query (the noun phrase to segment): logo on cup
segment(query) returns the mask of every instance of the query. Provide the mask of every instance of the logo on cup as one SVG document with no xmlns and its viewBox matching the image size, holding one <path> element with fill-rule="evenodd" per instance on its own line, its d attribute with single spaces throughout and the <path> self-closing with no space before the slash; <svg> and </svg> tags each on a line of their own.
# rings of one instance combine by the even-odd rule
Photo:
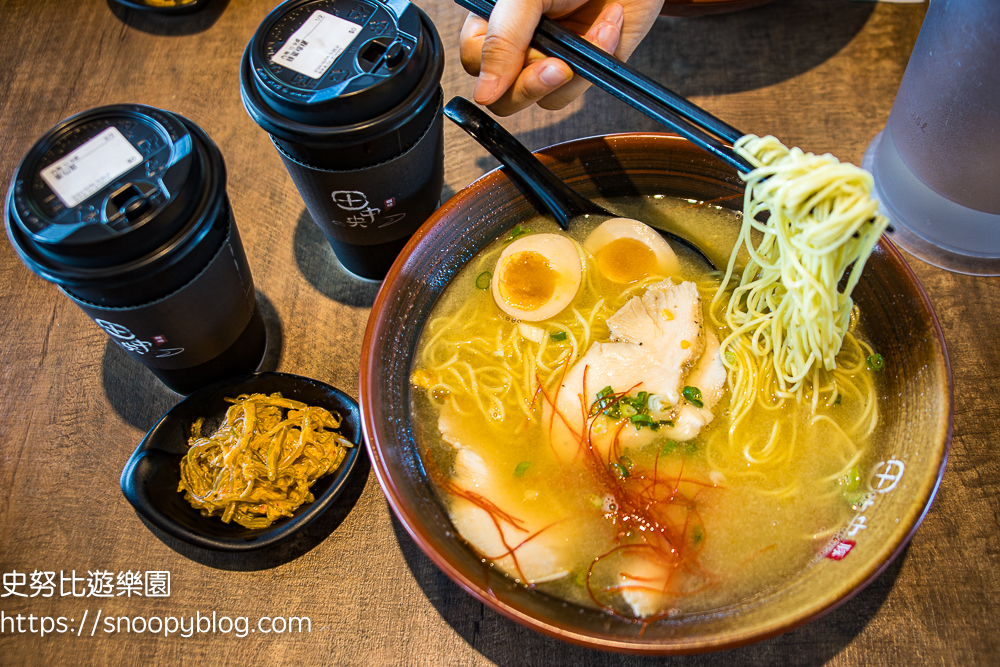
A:
<svg viewBox="0 0 1000 667">
<path fill-rule="evenodd" d="M 120 340 L 131 340 L 135 338 L 135 336 L 127 327 L 100 319 L 95 319 L 94 322 L 111 336 Z"/>
<path fill-rule="evenodd" d="M 353 211 L 365 209 L 368 205 L 368 200 L 366 195 L 360 191 L 335 191 L 331 195 L 334 203 L 341 209 Z"/>
<path fill-rule="evenodd" d="M 382 228 L 392 225 L 405 217 L 405 213 L 390 214 L 380 219 L 382 209 L 370 206 L 367 195 L 361 191 L 348 191 L 335 191 L 331 193 L 332 200 L 340 209 L 352 212 L 352 214 L 341 223 L 334 221 L 334 223 L 353 228 L 367 228 L 378 221 L 377 227 Z M 384 205 L 387 210 L 395 205 L 395 197 L 385 200 Z"/>
</svg>

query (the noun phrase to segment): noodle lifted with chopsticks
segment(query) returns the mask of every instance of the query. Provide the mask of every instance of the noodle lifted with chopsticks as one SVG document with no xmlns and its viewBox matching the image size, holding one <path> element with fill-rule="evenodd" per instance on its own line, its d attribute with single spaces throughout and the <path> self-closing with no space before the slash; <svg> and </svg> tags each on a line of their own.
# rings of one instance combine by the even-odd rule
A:
<svg viewBox="0 0 1000 667">
<path fill-rule="evenodd" d="M 828 154 L 820 156 L 786 147 L 773 137 L 747 135 L 736 141 L 735 150 L 757 167 L 743 178 L 747 181 L 742 228 L 722 282 L 712 302 L 714 312 L 733 276 L 737 252 L 743 244 L 751 256 L 729 301 L 723 318 L 732 332 L 722 343 L 733 391 L 734 415 L 749 407 L 758 387 L 736 380 L 752 373 L 743 366 L 756 358 L 772 366 L 779 393 L 801 396 L 804 381 L 817 378 L 816 370 L 834 371 L 837 356 L 851 327 L 852 292 L 877 241 L 889 223 L 877 210 L 877 202 L 871 199 L 872 177 L 868 172 Z M 843 291 L 838 290 L 838 282 L 853 263 Z M 764 237 L 755 248 L 750 232 L 759 231 Z M 769 214 L 764 223 L 755 217 L 762 213 Z"/>
</svg>

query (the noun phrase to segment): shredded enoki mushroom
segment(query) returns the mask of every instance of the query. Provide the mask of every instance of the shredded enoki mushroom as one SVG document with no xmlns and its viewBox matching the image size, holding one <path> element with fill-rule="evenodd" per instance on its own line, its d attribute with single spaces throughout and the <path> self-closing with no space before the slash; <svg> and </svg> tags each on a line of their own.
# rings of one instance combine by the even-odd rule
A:
<svg viewBox="0 0 1000 667">
<path fill-rule="evenodd" d="M 188 451 L 180 465 L 181 479 L 178 487 L 190 504 L 206 516 L 220 515 L 224 522 L 234 521 L 250 529 L 265 528 L 282 516 L 290 517 L 299 506 L 314 500 L 310 488 L 316 480 L 336 470 L 353 444 L 336 432 L 342 421 L 339 414 L 273 393 L 269 396 L 262 394 L 240 395 L 236 399 L 226 398 L 232 405 L 227 411 L 225 421 L 212 436 L 201 436 L 202 418 L 193 425 Z"/>
</svg>

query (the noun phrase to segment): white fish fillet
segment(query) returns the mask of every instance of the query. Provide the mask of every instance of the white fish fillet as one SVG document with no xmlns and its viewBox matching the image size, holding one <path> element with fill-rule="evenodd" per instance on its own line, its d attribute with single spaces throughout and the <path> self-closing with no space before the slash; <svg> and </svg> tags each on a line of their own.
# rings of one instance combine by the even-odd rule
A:
<svg viewBox="0 0 1000 667">
<path fill-rule="evenodd" d="M 572 461 L 592 447 L 599 456 L 607 458 L 616 436 L 621 447 L 640 447 L 656 439 L 691 440 L 713 419 L 712 410 L 723 395 L 726 375 L 716 334 L 704 331 L 701 299 L 693 282 L 676 284 L 668 280 L 650 286 L 642 296 L 633 298 L 607 321 L 614 341 L 594 344 L 560 381 L 554 409 L 547 400 L 543 405 L 543 416 L 555 452 L 563 461 Z M 454 495 L 449 507 L 455 528 L 471 546 L 513 576 L 522 577 L 531 584 L 565 577 L 574 542 L 572 519 L 550 504 L 542 507 L 513 496 L 510 488 L 497 480 L 499 472 L 490 468 L 480 455 L 483 433 L 446 407 L 438 418 L 442 438 L 456 448 L 454 483 L 466 492 L 475 494 L 517 521 L 507 521 L 466 497 Z M 659 613 L 668 601 L 666 590 L 673 569 L 648 557 L 632 557 L 621 573 L 624 600 L 639 618 Z M 673 421 L 673 426 L 637 429 L 627 422 L 613 424 L 604 417 L 590 418 L 586 413 L 597 397 L 597 393 L 609 385 L 617 393 L 637 394 L 640 390 L 656 396 L 659 409 L 651 414 L 654 419 Z M 681 398 L 681 391 L 686 385 L 699 388 L 704 405 L 701 409 Z M 533 338 L 534 330 L 521 330 L 522 336 Z"/>
<path fill-rule="evenodd" d="M 572 523 L 562 516 L 560 508 L 513 498 L 509 489 L 498 482 L 496 470 L 490 468 L 475 450 L 482 435 L 464 427 L 456 414 L 446 407 L 439 416 L 439 428 L 444 439 L 456 448 L 454 483 L 464 490 L 480 496 L 501 511 L 518 520 L 516 525 L 501 518 L 495 522 L 492 514 L 471 500 L 460 496 L 451 496 L 450 512 L 453 523 L 461 536 L 479 553 L 489 558 L 510 575 L 523 578 L 526 583 L 539 583 L 560 578 L 569 574 L 563 565 L 569 561 L 567 551 L 571 546 Z M 508 553 L 513 548 L 514 556 Z"/>
<path fill-rule="evenodd" d="M 615 342 L 595 343 L 567 373 L 560 384 L 554 410 L 546 403 L 543 416 L 547 425 L 551 425 L 552 443 L 556 453 L 566 461 L 580 455 L 590 433 L 590 443 L 604 459 L 617 434 L 621 446 L 640 447 L 658 437 L 690 441 L 712 418 L 711 409 L 722 396 L 726 371 L 722 365 L 717 337 L 704 331 L 701 301 L 696 285 L 690 282 L 677 284 L 667 280 L 650 286 L 641 297 L 634 297 L 607 321 Z M 674 421 L 675 427 L 663 427 L 656 433 L 647 428 L 638 430 L 630 425 L 616 427 L 603 418 L 588 420 L 585 413 L 602 389 L 609 386 L 617 393 L 627 392 L 632 395 L 642 391 L 657 397 L 661 410 L 650 415 L 655 419 Z M 697 386 L 702 392 L 704 407 L 700 409 L 681 399 L 681 391 L 686 385 Z"/>
<path fill-rule="evenodd" d="M 622 597 L 636 616 L 641 618 L 650 616 L 659 612 L 669 599 L 662 591 L 666 589 L 671 571 L 666 567 L 647 558 L 632 558 L 626 568 L 626 572 L 622 573 Z"/>
<path fill-rule="evenodd" d="M 697 387 L 702 394 L 703 407 L 699 408 L 686 401 L 681 404 L 672 417 L 673 427 L 661 427 L 658 435 L 680 442 L 687 441 L 696 437 L 702 428 L 712 421 L 714 416 L 712 410 L 723 396 L 726 377 L 726 370 L 721 357 L 720 342 L 714 333 L 706 332 L 706 342 L 705 351 L 685 380 L 683 385 Z"/>
</svg>

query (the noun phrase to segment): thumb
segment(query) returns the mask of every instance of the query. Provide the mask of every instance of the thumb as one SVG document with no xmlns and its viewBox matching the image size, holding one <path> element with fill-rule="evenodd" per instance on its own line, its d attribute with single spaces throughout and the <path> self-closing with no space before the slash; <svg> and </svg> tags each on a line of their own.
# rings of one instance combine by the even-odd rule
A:
<svg viewBox="0 0 1000 667">
<path fill-rule="evenodd" d="M 512 85 L 523 68 L 526 54 L 534 32 L 545 8 L 541 0 L 498 0 L 492 12 L 482 44 L 480 71 L 473 97 L 477 103 L 484 105 L 492 104 Z"/>
</svg>

